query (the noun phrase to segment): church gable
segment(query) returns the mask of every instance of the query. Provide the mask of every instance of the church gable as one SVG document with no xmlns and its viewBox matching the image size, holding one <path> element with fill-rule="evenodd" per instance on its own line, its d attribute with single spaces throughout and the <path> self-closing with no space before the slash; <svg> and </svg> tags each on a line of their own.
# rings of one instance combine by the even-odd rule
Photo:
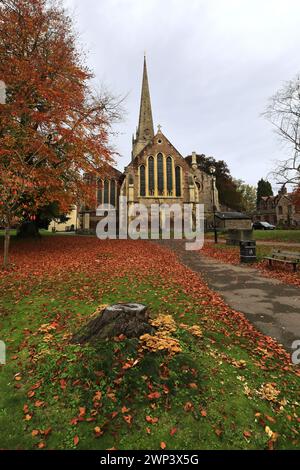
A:
<svg viewBox="0 0 300 470">
<path fill-rule="evenodd" d="M 142 198 L 184 198 L 187 196 L 186 191 L 188 184 L 188 174 L 190 169 L 186 161 L 160 130 L 158 132 L 138 155 L 134 159 L 127 167 L 126 172 L 128 179 L 131 178 L 134 186 L 134 196 L 135 200 Z"/>
</svg>

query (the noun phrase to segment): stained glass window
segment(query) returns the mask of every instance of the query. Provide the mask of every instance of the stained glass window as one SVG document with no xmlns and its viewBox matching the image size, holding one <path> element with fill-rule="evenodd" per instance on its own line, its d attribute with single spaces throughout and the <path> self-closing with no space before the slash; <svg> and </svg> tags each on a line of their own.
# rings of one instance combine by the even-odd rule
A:
<svg viewBox="0 0 300 470">
<path fill-rule="evenodd" d="M 164 191 L 164 180 L 163 161 L 163 156 L 162 154 L 158 154 L 157 159 L 157 177 L 158 191 L 159 195 L 163 195 Z"/>
<path fill-rule="evenodd" d="M 146 192 L 145 177 L 145 167 L 146 166 L 142 165 L 140 167 L 140 196 L 146 196 Z"/>
<path fill-rule="evenodd" d="M 113 206 L 115 206 L 116 200 L 115 202 L 116 194 L 116 185 L 115 180 L 111 180 L 110 183 L 110 204 Z"/>
<path fill-rule="evenodd" d="M 104 182 L 104 204 L 108 204 L 109 202 L 109 182 L 110 181 L 106 180 Z"/>
<path fill-rule="evenodd" d="M 178 165 L 175 170 L 176 186 L 176 197 L 181 197 L 181 169 Z"/>
<path fill-rule="evenodd" d="M 149 193 L 150 195 L 154 195 L 154 161 L 153 157 L 149 157 L 148 162 L 148 181 Z"/>
<path fill-rule="evenodd" d="M 173 164 L 172 159 L 173 158 L 169 157 L 167 159 L 167 189 L 168 195 L 172 195 L 173 187 Z"/>
<path fill-rule="evenodd" d="M 102 181 L 99 177 L 97 180 L 97 205 L 103 204 L 102 203 Z"/>
</svg>

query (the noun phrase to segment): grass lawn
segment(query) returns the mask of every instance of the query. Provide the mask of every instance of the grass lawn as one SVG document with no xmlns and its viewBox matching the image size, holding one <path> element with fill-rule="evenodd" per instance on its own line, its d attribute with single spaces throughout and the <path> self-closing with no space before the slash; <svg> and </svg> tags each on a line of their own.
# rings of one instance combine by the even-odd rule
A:
<svg viewBox="0 0 300 470">
<path fill-rule="evenodd" d="M 275 230 L 254 230 L 253 234 L 255 240 L 283 242 L 288 243 L 288 242 L 295 243 L 300 243 L 300 230 L 283 230 L 277 229 Z M 226 239 L 226 232 L 218 232 L 218 239 Z M 204 237 L 207 239 L 212 239 L 215 235 L 211 232 L 207 232 Z"/>
<path fill-rule="evenodd" d="M 7 344 L 7 364 L 0 367 L 0 448 L 5 449 L 161 449 L 300 449 L 299 428 L 299 370 L 290 364 L 288 355 L 271 339 L 257 332 L 242 315 L 231 310 L 197 275 L 180 264 L 174 254 L 151 242 L 117 241 L 101 242 L 94 237 L 44 237 L 36 242 L 26 241 L 12 242 L 11 259 L 14 265 L 11 272 L 0 272 L 0 339 Z M 150 349 L 143 340 L 118 338 L 114 341 L 104 341 L 92 346 L 81 346 L 70 343 L 71 336 L 88 320 L 99 305 L 136 300 L 148 305 L 152 318 L 161 319 L 160 334 L 165 338 L 165 349 Z"/>
<path fill-rule="evenodd" d="M 267 240 L 283 242 L 289 242 L 300 243 L 300 230 L 255 230 L 254 233 L 254 238 L 257 240 Z"/>
</svg>

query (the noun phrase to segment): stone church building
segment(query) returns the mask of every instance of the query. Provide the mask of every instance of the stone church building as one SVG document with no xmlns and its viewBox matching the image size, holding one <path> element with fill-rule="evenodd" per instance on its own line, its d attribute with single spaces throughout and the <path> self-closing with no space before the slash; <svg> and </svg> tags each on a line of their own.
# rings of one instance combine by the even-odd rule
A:
<svg viewBox="0 0 300 470">
<path fill-rule="evenodd" d="M 154 130 L 146 61 L 144 57 L 143 77 L 138 127 L 132 139 L 132 150 L 131 161 L 122 173 L 111 166 L 105 178 L 95 182 L 97 197 L 97 207 L 103 203 L 109 203 L 117 208 L 120 194 L 127 197 L 127 204 L 141 203 L 148 207 L 152 204 L 191 204 L 193 208 L 197 202 L 205 205 L 205 224 L 210 223 L 212 219 L 213 205 L 215 205 L 215 210 L 219 210 L 218 194 L 213 176 L 199 169 L 196 159 L 196 152 L 193 153 L 189 164 L 187 159 L 183 157 L 175 147 L 164 134 L 159 125 L 156 134 Z M 94 231 L 99 220 L 96 214 L 95 207 L 92 211 L 82 207 L 79 213 L 79 220 L 81 231 Z"/>
</svg>

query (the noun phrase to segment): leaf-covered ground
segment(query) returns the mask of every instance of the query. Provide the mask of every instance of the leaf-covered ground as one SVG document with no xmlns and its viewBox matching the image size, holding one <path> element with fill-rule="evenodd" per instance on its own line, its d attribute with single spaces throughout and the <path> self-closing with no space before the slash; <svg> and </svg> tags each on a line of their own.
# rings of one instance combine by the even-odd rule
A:
<svg viewBox="0 0 300 470">
<path fill-rule="evenodd" d="M 273 248 L 269 245 L 257 245 L 256 248 L 257 258 L 257 262 L 250 265 L 243 265 L 258 269 L 263 276 L 269 277 L 280 280 L 282 282 L 300 287 L 300 268 L 299 266 L 297 272 L 293 272 L 291 264 L 285 265 L 282 263 L 273 263 L 272 268 L 268 264 L 268 260 L 264 260 L 263 258 L 271 253 Z M 240 248 L 237 246 L 232 246 L 221 243 L 216 244 L 206 243 L 200 252 L 205 255 L 216 259 L 222 262 L 235 265 L 240 264 Z M 299 248 L 291 246 L 291 247 L 282 246 L 282 247 L 276 245 L 276 249 L 280 249 L 288 251 L 294 251 L 299 252 Z"/>
<path fill-rule="evenodd" d="M 174 254 L 153 243 L 145 241 L 100 241 L 92 237 L 57 237 L 46 237 L 38 242 L 16 242 L 12 248 L 13 271 L 0 273 L 0 338 L 6 342 L 8 351 L 7 365 L 0 367 L 0 447 L 6 449 L 161 449 L 266 449 L 299 448 L 299 370 L 290 364 L 289 357 L 272 339 L 262 335 L 239 313 L 231 310 L 197 275 L 179 263 Z M 134 300 L 148 304 L 159 337 L 134 340 L 118 337 L 115 342 L 101 342 L 95 347 L 70 344 L 71 335 L 90 318 L 100 305 Z"/>
</svg>

